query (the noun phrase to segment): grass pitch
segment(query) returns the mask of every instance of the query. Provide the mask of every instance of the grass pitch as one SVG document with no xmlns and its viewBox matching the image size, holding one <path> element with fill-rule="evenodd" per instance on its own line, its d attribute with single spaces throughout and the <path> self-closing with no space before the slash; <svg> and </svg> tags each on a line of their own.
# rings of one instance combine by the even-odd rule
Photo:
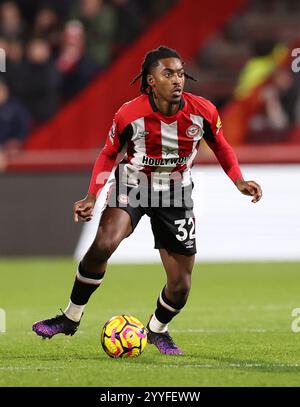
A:
<svg viewBox="0 0 300 407">
<path fill-rule="evenodd" d="M 37 320 L 54 316 L 62 308 L 66 306 L 74 279 L 76 266 L 71 259 L 36 259 L 0 260 L 0 307 L 6 311 L 7 332 L 0 335 L 0 386 L 203 386 L 299 386 L 300 360 L 300 335 L 291 331 L 292 309 L 300 307 L 300 263 L 251 263 L 199 264 L 195 266 L 191 293 L 186 307 L 170 326 L 170 331 L 175 340 L 185 350 L 185 356 L 166 356 L 159 354 L 155 347 L 148 345 L 140 357 L 133 359 L 111 359 L 103 352 L 100 342 L 100 332 L 103 325 L 111 316 L 123 313 L 131 313 L 145 323 L 154 309 L 157 297 L 165 281 L 162 265 L 111 265 L 103 283 L 87 305 L 80 329 L 73 337 L 58 335 L 50 340 L 42 340 L 31 331 L 31 324 Z"/>
</svg>

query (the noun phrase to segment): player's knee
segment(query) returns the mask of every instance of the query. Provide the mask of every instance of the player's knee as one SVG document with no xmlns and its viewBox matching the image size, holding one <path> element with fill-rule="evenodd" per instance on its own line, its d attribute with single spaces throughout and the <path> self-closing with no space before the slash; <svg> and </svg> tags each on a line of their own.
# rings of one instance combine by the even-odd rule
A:
<svg viewBox="0 0 300 407">
<path fill-rule="evenodd" d="M 100 262 L 107 261 L 111 256 L 116 249 L 119 243 L 116 239 L 100 238 L 102 239 L 97 239 L 93 244 L 93 251 L 94 257 L 96 257 Z"/>
<path fill-rule="evenodd" d="M 191 281 L 190 278 L 181 278 L 181 279 L 168 282 L 168 287 L 169 289 L 172 293 L 173 300 L 175 300 L 175 302 L 184 304 L 186 301 L 188 297 L 191 285 Z"/>
</svg>

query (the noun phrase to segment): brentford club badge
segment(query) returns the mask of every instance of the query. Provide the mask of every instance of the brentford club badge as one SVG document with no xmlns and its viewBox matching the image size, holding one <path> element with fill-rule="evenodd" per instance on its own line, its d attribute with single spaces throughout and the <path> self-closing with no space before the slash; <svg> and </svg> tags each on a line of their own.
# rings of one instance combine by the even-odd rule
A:
<svg viewBox="0 0 300 407">
<path fill-rule="evenodd" d="M 194 125 L 190 125 L 186 130 L 186 133 L 188 137 L 195 138 L 199 136 L 201 131 L 201 127 L 199 125 L 195 124 L 192 124 Z"/>
</svg>

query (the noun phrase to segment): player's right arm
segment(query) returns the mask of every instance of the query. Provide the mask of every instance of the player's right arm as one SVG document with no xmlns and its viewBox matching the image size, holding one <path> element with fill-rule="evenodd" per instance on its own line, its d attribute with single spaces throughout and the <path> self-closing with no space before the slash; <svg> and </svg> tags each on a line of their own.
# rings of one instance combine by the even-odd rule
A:
<svg viewBox="0 0 300 407">
<path fill-rule="evenodd" d="M 94 165 L 88 192 L 85 198 L 74 203 L 73 209 L 74 221 L 78 223 L 78 220 L 87 221 L 91 220 L 94 207 L 96 202 L 97 196 L 106 183 L 114 166 L 118 155 L 122 148 L 125 141 L 125 137 L 119 131 L 117 114 L 116 115 L 111 128 L 104 147 L 100 153 Z"/>
</svg>

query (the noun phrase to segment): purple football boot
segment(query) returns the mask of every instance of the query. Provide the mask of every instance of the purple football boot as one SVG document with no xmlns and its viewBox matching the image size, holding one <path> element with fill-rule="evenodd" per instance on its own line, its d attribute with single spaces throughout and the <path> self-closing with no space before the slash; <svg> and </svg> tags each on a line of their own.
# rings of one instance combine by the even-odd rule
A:
<svg viewBox="0 0 300 407">
<path fill-rule="evenodd" d="M 68 335 L 74 335 L 78 328 L 81 321 L 77 322 L 73 321 L 66 317 L 66 315 L 61 311 L 63 315 L 57 315 L 56 317 L 36 322 L 32 327 L 32 330 L 38 335 L 46 339 L 46 338 L 51 339 L 55 335 L 61 333 Z"/>
<path fill-rule="evenodd" d="M 149 344 L 154 344 L 162 354 L 173 355 L 182 355 L 184 354 L 182 350 L 176 345 L 168 332 L 158 333 L 152 332 L 149 328 L 149 323 L 147 326 L 147 340 Z"/>
</svg>

